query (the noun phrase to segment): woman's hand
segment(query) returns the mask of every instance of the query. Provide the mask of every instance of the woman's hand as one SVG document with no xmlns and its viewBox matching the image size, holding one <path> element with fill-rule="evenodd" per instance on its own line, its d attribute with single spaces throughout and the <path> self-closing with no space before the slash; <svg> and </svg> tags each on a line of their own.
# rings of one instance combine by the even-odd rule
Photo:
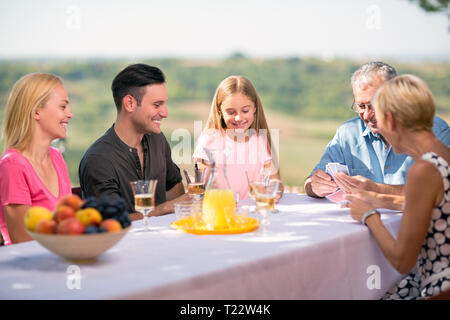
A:
<svg viewBox="0 0 450 320">
<path fill-rule="evenodd" d="M 371 203 L 376 193 L 372 192 L 362 191 L 353 190 L 353 193 L 349 193 L 344 196 L 344 199 L 350 201 L 343 206 L 350 208 L 350 212 L 353 219 L 362 222 L 362 218 L 364 214 L 368 211 L 377 208 Z"/>
</svg>

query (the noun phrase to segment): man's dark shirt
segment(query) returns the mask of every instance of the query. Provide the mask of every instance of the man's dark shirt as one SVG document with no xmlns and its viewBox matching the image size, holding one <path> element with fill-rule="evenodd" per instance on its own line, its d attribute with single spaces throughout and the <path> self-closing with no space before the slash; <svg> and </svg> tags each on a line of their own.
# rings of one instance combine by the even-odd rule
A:
<svg viewBox="0 0 450 320">
<path fill-rule="evenodd" d="M 137 149 L 128 146 L 117 136 L 113 125 L 106 133 L 90 146 L 81 160 L 79 168 L 79 177 L 83 198 L 91 196 L 101 197 L 105 195 L 113 199 L 121 197 L 127 202 L 129 212 L 134 212 L 134 199 L 130 183 L 137 180 L 154 179 L 158 180 L 155 196 L 155 206 L 166 201 L 166 192 L 182 180 L 179 167 L 171 160 L 171 149 L 163 133 L 157 134 L 145 134 L 142 141 L 143 148 L 144 170 L 141 170 Z"/>
</svg>

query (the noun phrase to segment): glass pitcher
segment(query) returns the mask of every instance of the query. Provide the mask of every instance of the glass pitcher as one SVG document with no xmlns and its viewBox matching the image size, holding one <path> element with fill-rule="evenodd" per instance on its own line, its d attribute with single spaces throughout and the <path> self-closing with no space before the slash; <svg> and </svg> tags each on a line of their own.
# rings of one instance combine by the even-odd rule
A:
<svg viewBox="0 0 450 320">
<path fill-rule="evenodd" d="M 204 148 L 205 151 L 208 156 L 210 165 L 210 174 L 203 199 L 202 218 L 208 229 L 218 229 L 229 228 L 233 217 L 235 213 L 235 201 L 233 192 L 226 174 L 226 155 L 224 150 L 211 150 Z"/>
</svg>

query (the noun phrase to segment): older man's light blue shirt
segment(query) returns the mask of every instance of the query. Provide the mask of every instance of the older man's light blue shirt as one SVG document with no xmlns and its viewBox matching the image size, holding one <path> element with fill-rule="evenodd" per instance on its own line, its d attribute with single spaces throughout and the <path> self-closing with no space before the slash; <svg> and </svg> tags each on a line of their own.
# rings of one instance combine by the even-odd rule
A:
<svg viewBox="0 0 450 320">
<path fill-rule="evenodd" d="M 370 179 L 375 182 L 394 185 L 405 184 L 407 171 L 413 162 L 413 159 L 405 154 L 395 154 L 391 147 L 387 147 L 379 135 L 372 132 L 358 116 L 347 121 L 337 129 L 336 134 L 327 146 L 326 150 L 320 161 L 313 170 L 311 174 L 317 169 L 325 171 L 326 165 L 331 162 L 336 162 L 347 165 L 352 176 L 356 175 L 360 175 Z M 433 130 L 435 136 L 448 146 L 450 145 L 450 130 L 446 121 L 435 116 Z"/>
</svg>

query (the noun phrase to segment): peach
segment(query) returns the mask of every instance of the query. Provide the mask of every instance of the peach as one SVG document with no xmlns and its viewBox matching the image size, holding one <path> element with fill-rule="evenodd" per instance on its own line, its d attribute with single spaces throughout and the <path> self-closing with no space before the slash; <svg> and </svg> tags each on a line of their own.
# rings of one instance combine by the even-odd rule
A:
<svg viewBox="0 0 450 320">
<path fill-rule="evenodd" d="M 90 225 L 94 225 L 99 226 L 102 221 L 102 216 L 99 211 L 94 208 L 85 208 L 87 209 L 83 209 L 76 212 L 76 218 L 83 223 L 84 226 L 86 227 Z"/>
<path fill-rule="evenodd" d="M 123 229 L 120 223 L 115 219 L 110 218 L 112 219 L 107 219 L 102 222 L 100 226 L 101 227 L 105 228 L 108 232 L 117 232 Z"/>
<path fill-rule="evenodd" d="M 76 212 L 69 206 L 65 205 L 60 205 L 55 211 L 55 219 L 58 223 L 66 219 L 75 217 L 76 216 Z"/>
<path fill-rule="evenodd" d="M 62 221 L 58 224 L 56 229 L 56 233 L 60 234 L 75 235 L 84 233 L 85 228 L 83 224 L 77 219 L 73 217 L 69 218 Z"/>
<path fill-rule="evenodd" d="M 40 233 L 51 234 L 56 232 L 56 222 L 53 220 L 40 220 L 36 226 L 35 231 L 35 232 Z"/>
<path fill-rule="evenodd" d="M 67 195 L 61 198 L 56 206 L 57 210 L 59 206 L 63 206 L 63 205 L 71 207 L 75 212 L 81 209 L 82 205 L 83 205 L 83 201 L 78 195 L 72 194 L 71 195 Z"/>
<path fill-rule="evenodd" d="M 49 210 L 47 208 L 38 206 L 34 206 L 27 210 L 27 211 L 24 218 L 25 224 L 28 230 L 33 231 L 35 231 L 35 229 L 39 221 L 44 220 L 49 220 L 53 219 L 53 213 Z"/>
</svg>

